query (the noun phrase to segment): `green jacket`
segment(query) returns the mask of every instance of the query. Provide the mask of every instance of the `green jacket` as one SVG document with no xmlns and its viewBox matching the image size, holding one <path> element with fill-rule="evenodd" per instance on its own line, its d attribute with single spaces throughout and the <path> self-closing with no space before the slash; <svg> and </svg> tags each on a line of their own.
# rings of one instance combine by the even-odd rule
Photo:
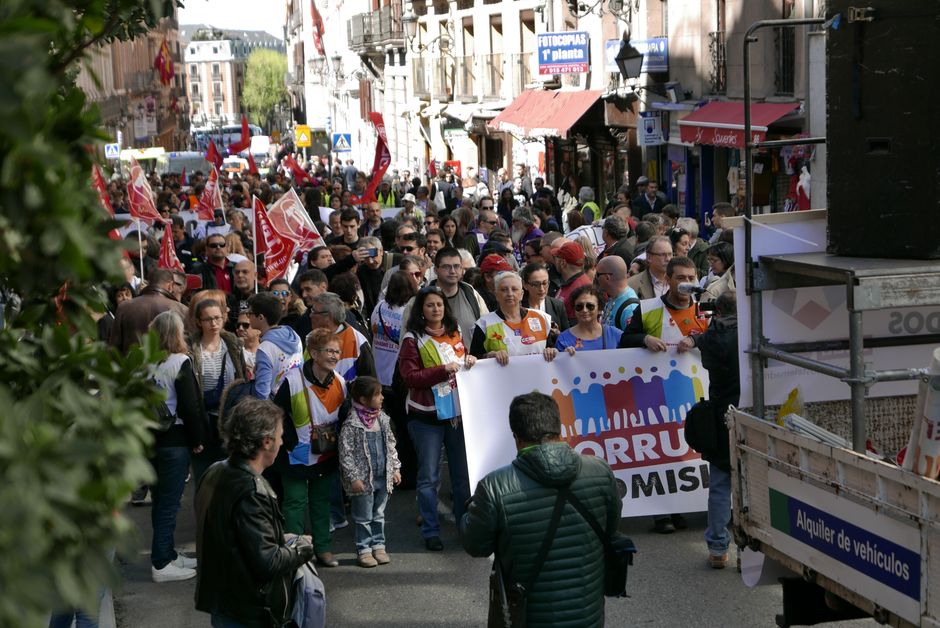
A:
<svg viewBox="0 0 940 628">
<path fill-rule="evenodd" d="M 480 481 L 462 523 L 462 541 L 465 549 L 471 556 L 484 557 L 496 551 L 507 578 L 515 582 L 527 582 L 531 578 L 537 553 L 546 534 L 559 487 L 569 484 L 572 491 L 605 529 L 615 530 L 621 517 L 621 498 L 609 466 L 602 459 L 577 454 L 568 444 L 559 442 L 542 445 L 526 450 L 511 464 L 492 472 Z M 565 506 L 561 521 L 544 565 L 528 595 L 528 625 L 532 628 L 543 626 L 584 628 L 604 625 L 604 569 L 603 546 L 587 522 L 569 503 Z"/>
</svg>

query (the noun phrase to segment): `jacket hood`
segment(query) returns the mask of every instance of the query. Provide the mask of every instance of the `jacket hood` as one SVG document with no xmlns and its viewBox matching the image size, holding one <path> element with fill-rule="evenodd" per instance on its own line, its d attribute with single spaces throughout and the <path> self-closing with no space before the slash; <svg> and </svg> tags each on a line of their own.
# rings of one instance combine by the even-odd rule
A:
<svg viewBox="0 0 940 628">
<path fill-rule="evenodd" d="M 269 341 L 273 343 L 280 349 L 286 353 L 299 353 L 303 351 L 302 343 L 300 337 L 292 328 L 284 326 L 278 326 L 268 330 L 261 339 L 263 341 Z"/>
<path fill-rule="evenodd" d="M 560 487 L 571 483 L 577 476 L 580 470 L 581 462 L 580 455 L 575 452 L 567 443 L 557 442 L 537 446 L 530 449 L 512 462 L 516 467 L 543 485 L 553 487 Z"/>
</svg>

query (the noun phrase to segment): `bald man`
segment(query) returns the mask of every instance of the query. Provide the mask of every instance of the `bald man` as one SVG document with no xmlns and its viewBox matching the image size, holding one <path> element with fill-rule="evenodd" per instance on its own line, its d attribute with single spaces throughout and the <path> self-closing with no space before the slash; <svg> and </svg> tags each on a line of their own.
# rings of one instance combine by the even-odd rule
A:
<svg viewBox="0 0 940 628">
<path fill-rule="evenodd" d="M 628 285 L 629 275 L 625 261 L 619 255 L 611 255 L 600 260 L 596 267 L 595 280 L 600 290 L 607 294 L 608 300 L 603 313 L 602 322 L 624 331 L 628 324 L 639 301 L 636 291 Z"/>
</svg>

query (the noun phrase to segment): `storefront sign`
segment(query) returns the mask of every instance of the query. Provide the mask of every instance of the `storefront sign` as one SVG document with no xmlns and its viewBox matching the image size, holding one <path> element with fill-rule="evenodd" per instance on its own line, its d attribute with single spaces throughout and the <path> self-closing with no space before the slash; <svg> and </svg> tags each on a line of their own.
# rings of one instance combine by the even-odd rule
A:
<svg viewBox="0 0 940 628">
<path fill-rule="evenodd" d="M 639 146 L 658 146 L 664 143 L 662 128 L 662 119 L 661 112 L 653 111 L 646 111 L 640 113 L 641 118 L 637 127 L 637 142 Z"/>
<path fill-rule="evenodd" d="M 641 72 L 668 72 L 668 38 L 661 37 L 645 40 L 631 40 L 631 44 L 640 52 L 644 54 L 643 62 L 641 66 Z M 621 45 L 622 39 L 615 39 L 605 41 L 605 72 L 615 73 L 619 72 L 615 59 Z"/>
<path fill-rule="evenodd" d="M 538 53 L 539 75 L 586 73 L 589 68 L 589 36 L 587 32 L 579 31 L 547 33 L 538 35 Z"/>
</svg>

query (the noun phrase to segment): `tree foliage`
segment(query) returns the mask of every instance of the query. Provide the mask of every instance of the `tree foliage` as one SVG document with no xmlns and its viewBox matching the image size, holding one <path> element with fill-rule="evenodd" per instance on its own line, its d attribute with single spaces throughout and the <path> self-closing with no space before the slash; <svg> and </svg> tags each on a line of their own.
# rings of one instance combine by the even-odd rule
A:
<svg viewBox="0 0 940 628">
<path fill-rule="evenodd" d="M 97 608 L 97 591 L 115 576 L 107 552 L 126 545 L 134 527 L 119 513 L 131 489 L 150 478 L 152 471 L 146 458 L 155 392 L 146 379 L 146 364 L 155 354 L 150 343 L 125 358 L 97 342 L 92 311 L 104 309 L 100 283 L 119 277 L 120 246 L 107 237 L 110 226 L 89 184 L 93 145 L 104 140 L 97 111 L 74 84 L 77 66 L 94 45 L 141 35 L 174 9 L 168 0 L 7 0 L 0 7 L 0 127 L 0 287 L 23 298 L 22 312 L 0 329 L 0 559 L 0 625 L 37 626 L 51 608 Z"/>
<path fill-rule="evenodd" d="M 286 55 L 267 49 L 259 49 L 254 51 L 249 55 L 246 66 L 245 82 L 242 97 L 242 102 L 252 121 L 259 124 L 265 124 L 270 118 L 277 104 L 286 100 L 287 92 L 284 77 L 287 70 L 287 62 Z"/>
</svg>

